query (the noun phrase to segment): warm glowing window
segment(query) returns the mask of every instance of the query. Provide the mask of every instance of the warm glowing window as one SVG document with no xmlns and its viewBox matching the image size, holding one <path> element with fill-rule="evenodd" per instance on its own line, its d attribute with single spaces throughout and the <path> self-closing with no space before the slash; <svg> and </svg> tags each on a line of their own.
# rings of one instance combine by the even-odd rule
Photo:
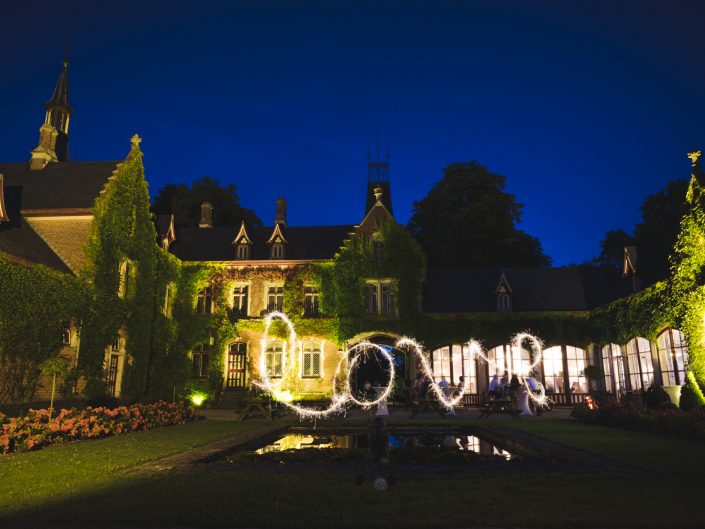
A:
<svg viewBox="0 0 705 529">
<path fill-rule="evenodd" d="M 212 314 L 213 304 L 213 293 L 211 287 L 206 287 L 198 293 L 197 299 L 197 303 L 196 312 L 199 314 L 203 314 L 207 315 Z"/>
<path fill-rule="evenodd" d="M 271 312 L 274 311 L 282 311 L 284 294 L 283 291 L 283 285 L 269 285 L 267 292 L 267 310 Z"/>
<path fill-rule="evenodd" d="M 688 349 L 685 341 L 685 337 L 681 331 L 674 329 L 667 329 L 657 338 L 657 344 L 659 359 L 664 385 L 670 385 L 683 384 L 685 381 L 685 366 L 687 362 L 687 357 Z"/>
<path fill-rule="evenodd" d="M 627 358 L 631 390 L 636 391 L 643 391 L 648 389 L 654 382 L 654 377 L 651 347 L 649 340 L 638 337 L 631 340 L 627 343 Z"/>
<path fill-rule="evenodd" d="M 624 367 L 624 361 L 620 346 L 616 344 L 610 344 L 602 347 L 602 353 L 603 369 L 605 373 L 605 379 L 606 391 L 620 393 L 626 390 L 626 383 Z"/>
<path fill-rule="evenodd" d="M 207 378 L 211 348 L 210 344 L 201 344 L 196 347 L 192 353 L 192 376 L 195 378 Z"/>
<path fill-rule="evenodd" d="M 451 378 L 451 368 L 450 359 L 451 349 L 449 345 L 435 350 L 432 353 L 432 369 L 435 380 L 438 381 L 444 378 L 450 382 Z"/>
<path fill-rule="evenodd" d="M 234 287 L 233 294 L 233 313 L 238 316 L 248 316 L 248 310 L 249 285 L 245 284 L 239 284 Z"/>
<path fill-rule="evenodd" d="M 281 377 L 283 372 L 283 352 L 284 346 L 283 342 L 277 341 L 273 341 L 268 344 L 265 351 L 265 368 L 268 376 L 273 377 Z"/>
<path fill-rule="evenodd" d="M 587 393 L 589 390 L 588 381 L 584 375 L 584 369 L 588 364 L 585 350 L 572 346 L 566 346 L 566 353 L 568 368 L 569 381 L 571 393 Z"/>
<path fill-rule="evenodd" d="M 307 342 L 303 344 L 302 359 L 302 377 L 307 378 L 319 378 L 321 375 L 321 343 Z"/>
<path fill-rule="evenodd" d="M 562 349 L 560 346 L 554 346 L 543 350 L 543 367 L 545 386 L 547 391 L 555 393 L 564 393 L 565 389 L 564 384 L 565 384 L 563 360 Z"/>
<path fill-rule="evenodd" d="M 444 378 L 452 387 L 463 386 L 464 381 L 468 381 L 468 393 L 477 393 L 476 363 L 470 352 L 469 347 L 458 345 L 450 345 L 433 350 L 431 354 L 431 361 L 434 378 L 437 382 Z"/>
</svg>

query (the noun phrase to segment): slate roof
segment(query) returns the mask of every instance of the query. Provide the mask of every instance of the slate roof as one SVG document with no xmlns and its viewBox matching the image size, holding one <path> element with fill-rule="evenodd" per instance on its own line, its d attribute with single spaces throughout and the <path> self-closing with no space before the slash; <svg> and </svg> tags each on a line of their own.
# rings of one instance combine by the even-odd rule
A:
<svg viewBox="0 0 705 529">
<path fill-rule="evenodd" d="M 51 163 L 41 170 L 31 171 L 28 162 L 20 163 L 0 164 L 0 171 L 4 176 L 4 198 L 10 221 L 0 223 L 0 250 L 32 263 L 44 264 L 63 272 L 72 273 L 63 262 L 21 216 L 20 210 L 81 209 L 90 209 L 116 167 L 117 161 L 106 162 L 67 162 Z"/>
<path fill-rule="evenodd" d="M 173 254 L 184 261 L 236 261 L 236 248 L 231 244 L 239 231 L 239 226 L 227 227 L 201 228 L 190 227 L 177 229 L 176 240 L 171 247 Z M 331 259 L 343 243 L 354 230 L 354 225 L 338 225 L 334 226 L 294 226 L 286 227 L 282 231 L 286 241 L 285 260 Z M 257 228 L 247 227 L 247 232 L 253 242 L 251 253 L 251 260 L 270 260 L 270 246 L 266 243 L 273 231 L 273 227 L 265 227 Z"/>
<path fill-rule="evenodd" d="M 29 162 L 4 164 L 0 164 L 0 173 L 4 174 L 6 201 L 8 192 L 19 189 L 19 195 L 15 197 L 19 202 L 19 209 L 25 210 L 44 209 L 90 209 L 119 162 L 120 161 L 100 161 L 98 162 L 66 162 L 50 163 L 44 169 L 33 171 L 29 170 Z"/>
<path fill-rule="evenodd" d="M 496 312 L 496 289 L 503 271 L 512 290 L 512 308 L 513 312 L 528 311 L 585 311 L 602 305 L 631 293 L 631 279 L 622 279 L 619 271 L 610 269 L 596 269 L 588 267 L 569 267 L 553 268 L 531 267 L 497 268 L 431 268 L 424 289 L 423 305 L 425 312 L 437 313 Z"/>
</svg>

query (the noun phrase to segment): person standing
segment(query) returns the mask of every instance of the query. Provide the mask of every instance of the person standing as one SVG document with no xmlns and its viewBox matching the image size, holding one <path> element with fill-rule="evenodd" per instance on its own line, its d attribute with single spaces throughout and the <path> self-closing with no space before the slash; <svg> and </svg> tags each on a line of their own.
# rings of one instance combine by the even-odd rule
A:
<svg viewBox="0 0 705 529">
<path fill-rule="evenodd" d="M 516 374 L 513 374 L 509 385 L 510 395 L 512 407 L 515 409 L 518 408 L 520 392 L 522 386 Z"/>
</svg>

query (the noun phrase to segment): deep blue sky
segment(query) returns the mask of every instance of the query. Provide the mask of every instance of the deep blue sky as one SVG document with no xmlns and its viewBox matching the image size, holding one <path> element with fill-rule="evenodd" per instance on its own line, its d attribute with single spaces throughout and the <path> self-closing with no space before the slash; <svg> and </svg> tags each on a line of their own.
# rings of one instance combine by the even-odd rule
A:
<svg viewBox="0 0 705 529">
<path fill-rule="evenodd" d="M 525 206 L 521 228 L 538 237 L 556 265 L 585 261 L 598 253 L 599 243 L 607 230 L 634 227 L 644 197 L 662 188 L 669 179 L 689 177 L 688 149 L 705 144 L 705 2 L 589 1 L 385 2 L 157 1 L 141 2 L 19 2 L 3 7 L 0 46 L 1 161 L 24 161 L 37 142 L 44 102 L 52 94 L 66 42 L 70 39 L 71 153 L 80 160 L 120 159 L 127 153 L 131 134 L 142 135 L 147 177 L 153 194 L 166 182 L 189 182 L 206 174 L 237 185 L 243 205 L 253 208 L 268 225 L 273 219 L 275 197 L 287 197 L 291 225 L 356 223 L 362 218 L 366 178 L 366 154 L 380 128 L 383 147 L 390 148 L 394 212 L 401 223 L 408 221 L 413 200 L 422 198 L 450 162 L 476 160 L 508 178 L 508 188 Z"/>
</svg>

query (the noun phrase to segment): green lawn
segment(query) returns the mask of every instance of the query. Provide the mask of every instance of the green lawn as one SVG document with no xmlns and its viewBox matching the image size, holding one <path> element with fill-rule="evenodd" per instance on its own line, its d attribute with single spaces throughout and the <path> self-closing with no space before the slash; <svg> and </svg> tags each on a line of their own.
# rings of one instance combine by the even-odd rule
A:
<svg viewBox="0 0 705 529">
<path fill-rule="evenodd" d="M 527 421 L 501 422 L 502 426 L 516 428 L 647 469 L 651 473 L 601 474 L 526 474 L 509 476 L 433 477 L 406 478 L 385 493 L 376 493 L 368 482 L 359 488 L 353 482 L 353 476 L 341 475 L 241 474 L 226 470 L 210 470 L 145 477 L 116 471 L 265 423 L 256 421 L 241 423 L 206 422 L 62 447 L 0 459 L 0 516 L 15 522 L 66 523 L 224 524 L 246 527 L 392 527 L 417 528 L 486 526 L 545 527 L 705 527 L 705 513 L 700 504 L 705 494 L 705 488 L 696 477 L 705 467 L 705 445 L 577 423 L 572 421 Z"/>
</svg>

